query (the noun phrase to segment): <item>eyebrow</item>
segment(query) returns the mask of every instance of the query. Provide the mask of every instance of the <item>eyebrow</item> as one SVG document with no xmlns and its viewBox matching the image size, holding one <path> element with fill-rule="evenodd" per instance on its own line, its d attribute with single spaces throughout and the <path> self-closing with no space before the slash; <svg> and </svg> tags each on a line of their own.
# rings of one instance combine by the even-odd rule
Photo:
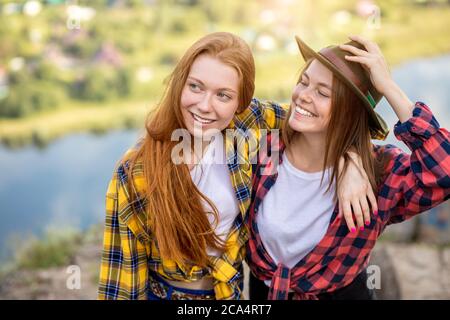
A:
<svg viewBox="0 0 450 320">
<path fill-rule="evenodd" d="M 328 84 L 321 82 L 320 83 L 319 81 L 318 86 L 322 86 L 330 90 L 331 90 L 331 88 Z M 310 78 L 306 72 L 306 71 L 302 74 L 309 80 L 310 80 Z"/>
<path fill-rule="evenodd" d="M 220 88 L 217 90 L 222 91 L 228 91 L 236 94 L 237 92 L 234 90 L 230 88 L 226 88 L 226 87 L 224 88 Z M 194 80 L 200 83 L 201 85 L 205 86 L 205 84 L 200 80 L 194 77 L 190 76 L 188 76 L 188 79 Z"/>
</svg>

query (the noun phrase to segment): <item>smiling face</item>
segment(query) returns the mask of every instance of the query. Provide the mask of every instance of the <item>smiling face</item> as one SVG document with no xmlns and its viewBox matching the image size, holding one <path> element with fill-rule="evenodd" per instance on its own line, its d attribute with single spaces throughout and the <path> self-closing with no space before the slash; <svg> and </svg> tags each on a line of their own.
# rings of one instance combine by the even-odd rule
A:
<svg viewBox="0 0 450 320">
<path fill-rule="evenodd" d="M 300 81 L 293 90 L 291 106 L 291 115 L 289 119 L 289 126 L 295 131 L 305 133 L 314 133 L 325 134 L 329 123 L 331 112 L 331 104 L 333 76 L 332 72 L 317 60 L 313 60 L 306 70 L 302 74 Z"/>
<path fill-rule="evenodd" d="M 238 90 L 240 81 L 238 73 L 234 68 L 209 55 L 204 54 L 197 57 L 192 65 L 181 95 L 181 111 L 186 128 L 193 135 L 200 138 L 207 130 L 214 129 L 221 131 L 229 125 L 239 105 L 239 94 Z"/>
</svg>

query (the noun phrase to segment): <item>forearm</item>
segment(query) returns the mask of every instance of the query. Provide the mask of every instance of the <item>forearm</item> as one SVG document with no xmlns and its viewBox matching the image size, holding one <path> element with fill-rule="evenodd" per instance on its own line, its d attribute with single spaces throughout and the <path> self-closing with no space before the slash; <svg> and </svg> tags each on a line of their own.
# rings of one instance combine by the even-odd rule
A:
<svg viewBox="0 0 450 320">
<path fill-rule="evenodd" d="M 405 122 L 412 117 L 412 112 L 414 108 L 414 104 L 407 96 L 403 91 L 394 81 L 390 81 L 384 93 L 384 95 L 396 114 L 401 123 Z"/>
</svg>

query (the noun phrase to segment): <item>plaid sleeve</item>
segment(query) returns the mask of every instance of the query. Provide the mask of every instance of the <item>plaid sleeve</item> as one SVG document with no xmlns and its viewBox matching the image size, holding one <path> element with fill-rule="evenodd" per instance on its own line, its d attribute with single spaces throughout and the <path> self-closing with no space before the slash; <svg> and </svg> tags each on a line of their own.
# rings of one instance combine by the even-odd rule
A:
<svg viewBox="0 0 450 320">
<path fill-rule="evenodd" d="M 419 102 L 415 105 L 412 118 L 405 122 L 396 124 L 394 132 L 397 138 L 404 142 L 413 151 L 410 155 L 405 153 L 397 147 L 390 145 L 379 147 L 378 152 L 390 158 L 386 170 L 387 176 L 379 191 L 379 206 L 380 214 L 389 213 L 385 216 L 387 224 L 401 222 L 440 204 L 450 197 L 450 153 L 449 134 L 446 129 L 440 128 L 430 109 L 424 104 Z"/>
<path fill-rule="evenodd" d="M 140 251 L 143 251 L 137 249 L 137 242 L 133 233 L 129 230 L 125 224 L 120 222 L 119 216 L 121 208 L 128 207 L 128 198 L 124 196 L 124 192 L 117 169 L 109 183 L 106 194 L 106 212 L 103 242 L 97 300 L 121 300 L 146 299 L 145 290 L 145 281 L 146 265 L 142 263 Z"/>
<path fill-rule="evenodd" d="M 394 129 L 394 133 L 397 139 L 403 142 L 413 151 L 423 146 L 423 144 L 439 131 L 440 127 L 438 122 L 433 115 L 429 107 L 421 102 L 417 102 L 413 110 L 413 116 L 402 124 L 399 120 Z M 448 139 L 448 132 L 444 129 L 440 132 Z"/>
<path fill-rule="evenodd" d="M 276 129 L 280 128 L 283 124 L 290 106 L 287 104 L 279 104 L 275 102 L 271 101 L 260 101 L 255 98 L 253 98 L 249 107 L 242 112 L 236 115 L 236 119 L 241 122 L 242 126 L 245 128 L 253 128 L 256 126 L 260 129 Z"/>
<path fill-rule="evenodd" d="M 117 294 L 120 281 L 120 271 L 122 264 L 123 256 L 121 246 L 119 225 L 118 218 L 118 203 L 117 199 L 118 195 L 118 186 L 116 172 L 109 183 L 106 194 L 106 212 L 103 241 L 103 248 L 101 262 L 99 282 L 98 293 L 98 299 L 102 300 L 117 299 Z"/>
</svg>

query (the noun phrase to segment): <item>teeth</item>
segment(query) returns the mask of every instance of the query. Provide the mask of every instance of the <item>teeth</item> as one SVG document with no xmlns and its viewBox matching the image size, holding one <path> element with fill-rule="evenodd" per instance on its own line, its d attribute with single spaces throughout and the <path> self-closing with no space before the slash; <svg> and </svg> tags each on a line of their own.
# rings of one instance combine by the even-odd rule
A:
<svg viewBox="0 0 450 320">
<path fill-rule="evenodd" d="M 297 112 L 304 116 L 309 117 L 315 117 L 315 115 L 314 115 L 310 112 L 302 108 L 297 105 L 296 104 L 295 111 Z"/>
<path fill-rule="evenodd" d="M 210 120 L 202 118 L 197 115 L 192 113 L 194 119 L 199 122 L 203 124 L 209 124 L 213 122 L 215 120 Z"/>
</svg>

